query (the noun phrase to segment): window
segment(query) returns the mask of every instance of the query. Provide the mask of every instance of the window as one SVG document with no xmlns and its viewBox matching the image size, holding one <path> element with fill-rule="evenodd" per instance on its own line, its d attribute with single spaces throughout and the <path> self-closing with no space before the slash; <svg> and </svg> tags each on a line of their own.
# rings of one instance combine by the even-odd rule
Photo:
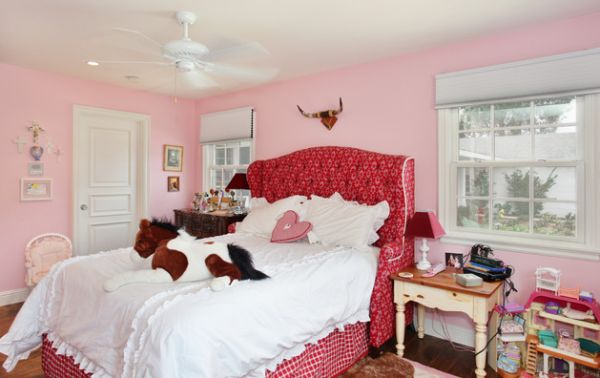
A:
<svg viewBox="0 0 600 378">
<path fill-rule="evenodd" d="M 215 189 L 224 189 L 227 185 L 235 173 L 246 173 L 248 166 L 253 159 L 252 141 L 247 140 L 245 141 L 235 141 L 212 144 L 206 144 L 203 146 L 204 154 L 204 190 Z"/>
<path fill-rule="evenodd" d="M 598 209 L 594 195 L 597 184 L 593 169 L 593 154 L 597 146 L 591 124 L 596 116 L 598 98 L 594 95 L 554 97 L 463 106 L 439 110 L 439 168 L 440 216 L 451 240 L 482 241 L 515 249 L 541 246 L 545 249 L 588 250 L 599 244 L 594 238 Z"/>
</svg>

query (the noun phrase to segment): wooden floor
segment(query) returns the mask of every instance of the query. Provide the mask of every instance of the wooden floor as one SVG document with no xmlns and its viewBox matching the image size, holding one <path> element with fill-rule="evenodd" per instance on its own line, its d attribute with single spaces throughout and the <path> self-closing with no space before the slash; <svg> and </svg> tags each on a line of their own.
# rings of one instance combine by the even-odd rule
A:
<svg viewBox="0 0 600 378">
<path fill-rule="evenodd" d="M 409 359 L 460 377 L 474 377 L 474 358 L 472 352 L 460 351 L 454 351 L 447 341 L 426 335 L 424 339 L 419 340 L 415 332 L 408 327 L 405 338 L 405 357 Z M 0 378 L 43 378 L 40 351 L 36 350 L 27 360 L 21 361 L 13 372 L 7 373 L 0 367 Z M 21 304 L 0 307 L 0 336 L 5 334 L 8 330 L 21 305 Z M 395 340 L 391 340 L 382 347 L 383 351 L 395 352 Z M 488 373 L 486 377 L 497 378 L 497 374 L 488 368 Z M 0 353 L 0 365 L 4 362 L 5 356 Z"/>
<path fill-rule="evenodd" d="M 423 339 L 418 339 L 416 332 L 408 327 L 405 334 L 405 346 L 404 357 L 408 359 L 434 368 L 459 377 L 475 377 L 475 360 L 473 352 L 465 351 L 455 351 L 449 342 L 445 340 L 431 336 L 425 335 Z M 394 338 L 382 346 L 383 351 L 395 353 L 396 340 Z M 500 376 L 490 368 L 486 367 L 487 374 L 485 378 L 496 378 Z"/>
<path fill-rule="evenodd" d="M 39 350 L 34 351 L 27 360 L 20 361 L 15 369 L 10 373 L 6 373 L 2 367 L 0 366 L 0 377 L 5 378 L 44 378 L 41 367 L 41 359 L 40 348 Z M 22 304 L 15 304 L 12 305 L 0 307 L 0 336 L 4 335 L 8 330 L 11 324 Z M 4 355 L 0 353 L 0 365 L 4 363 L 5 359 L 6 359 Z"/>
</svg>

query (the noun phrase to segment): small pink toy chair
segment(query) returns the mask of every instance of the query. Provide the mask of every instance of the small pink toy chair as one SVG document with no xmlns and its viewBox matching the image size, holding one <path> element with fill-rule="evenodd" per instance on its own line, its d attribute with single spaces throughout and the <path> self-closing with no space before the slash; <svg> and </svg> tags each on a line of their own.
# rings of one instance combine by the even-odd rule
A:
<svg viewBox="0 0 600 378">
<path fill-rule="evenodd" d="M 72 257 L 72 244 L 69 238 L 61 234 L 53 233 L 47 233 L 35 237 L 28 242 L 25 251 L 25 265 L 27 269 L 26 280 L 27 286 L 32 287 L 36 285 L 50 270 L 55 263 L 66 259 Z"/>
</svg>

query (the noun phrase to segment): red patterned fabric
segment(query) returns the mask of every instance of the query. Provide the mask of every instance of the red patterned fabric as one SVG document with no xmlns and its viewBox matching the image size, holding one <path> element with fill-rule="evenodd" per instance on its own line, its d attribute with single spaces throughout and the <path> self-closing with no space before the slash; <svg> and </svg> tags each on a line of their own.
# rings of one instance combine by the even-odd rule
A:
<svg viewBox="0 0 600 378">
<path fill-rule="evenodd" d="M 357 323 L 346 326 L 343 331 L 336 330 L 314 344 L 307 345 L 303 353 L 278 365 L 276 371 L 266 371 L 265 378 L 329 377 L 334 377 L 346 370 L 368 353 L 367 323 Z M 91 376 L 79 369 L 72 358 L 57 354 L 51 343 L 44 335 L 42 349 L 42 366 L 46 378 L 86 378 Z"/>
<path fill-rule="evenodd" d="M 87 378 L 92 376 L 79 369 L 78 365 L 76 365 L 74 359 L 71 357 L 56 354 L 56 349 L 52 347 L 52 342 L 43 334 L 42 353 L 42 369 L 46 378 L 63 378 L 67 377 L 72 378 Z"/>
<path fill-rule="evenodd" d="M 286 360 L 279 364 L 274 372 L 266 371 L 265 378 L 330 377 L 335 377 L 349 368 L 357 361 L 365 356 L 368 352 L 367 323 L 356 323 L 345 327 L 343 331 L 335 330 L 316 344 L 307 345 L 306 350 L 301 354 L 289 360 Z"/>
<path fill-rule="evenodd" d="M 413 238 L 404 237 L 406 222 L 414 213 L 414 160 L 405 156 L 388 155 L 346 147 L 314 147 L 272 159 L 253 162 L 249 167 L 247 177 L 253 197 L 264 197 L 270 202 L 293 195 L 302 195 L 309 196 L 313 194 L 327 197 L 338 191 L 346 200 L 354 200 L 364 204 L 373 205 L 384 200 L 388 201 L 390 208 L 390 216 L 378 233 L 380 237 L 376 245 L 382 248 L 376 280 L 371 301 L 370 344 L 378 348 L 394 334 L 395 320 L 395 308 L 393 302 L 393 287 L 388 275 L 412 264 L 414 260 L 414 247 Z M 407 324 L 412 323 L 412 307 L 406 310 Z"/>
</svg>

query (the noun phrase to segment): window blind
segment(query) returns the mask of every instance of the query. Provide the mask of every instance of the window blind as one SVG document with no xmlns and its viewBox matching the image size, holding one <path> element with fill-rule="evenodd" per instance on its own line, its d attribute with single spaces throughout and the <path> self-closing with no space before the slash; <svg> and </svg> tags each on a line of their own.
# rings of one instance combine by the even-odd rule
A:
<svg viewBox="0 0 600 378">
<path fill-rule="evenodd" d="M 236 140 L 249 139 L 253 138 L 254 130 L 254 108 L 250 107 L 244 107 L 224 111 L 204 114 L 200 116 L 200 144 L 208 144 L 232 140 Z"/>
<path fill-rule="evenodd" d="M 600 48 L 586 50 L 486 67 L 436 75 L 436 108 L 444 108 L 483 102 L 500 101 L 504 99 L 511 99 L 567 93 L 572 94 L 582 94 L 600 92 Z"/>
</svg>

